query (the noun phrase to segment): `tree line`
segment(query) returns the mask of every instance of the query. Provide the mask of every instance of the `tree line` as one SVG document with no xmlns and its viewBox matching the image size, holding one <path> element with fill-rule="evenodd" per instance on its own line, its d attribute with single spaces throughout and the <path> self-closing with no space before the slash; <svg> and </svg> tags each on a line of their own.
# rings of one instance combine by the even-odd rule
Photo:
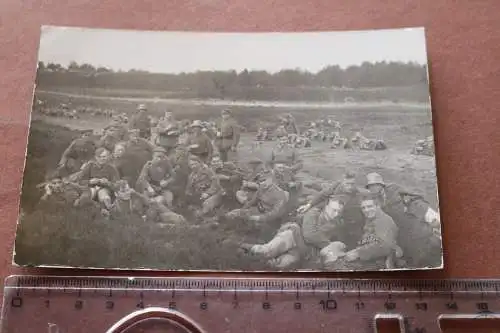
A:
<svg viewBox="0 0 500 333">
<path fill-rule="evenodd" d="M 371 88 L 390 87 L 406 88 L 417 87 L 427 89 L 427 66 L 411 62 L 384 62 L 367 62 L 345 68 L 335 65 L 328 66 L 317 72 L 313 73 L 299 69 L 285 69 L 275 73 L 259 70 L 202 71 L 175 74 L 169 73 L 154 73 L 142 70 L 134 69 L 126 71 L 115 71 L 106 67 L 97 67 L 86 63 L 80 64 L 73 62 L 66 67 L 61 64 L 38 62 L 37 85 L 41 87 L 59 87 L 85 89 L 94 89 L 148 91 L 178 93 L 191 97 L 206 98 L 236 98 L 251 99 L 261 97 L 266 100 L 273 99 L 280 95 L 284 95 L 286 99 L 299 100 L 303 98 L 315 100 L 329 100 L 324 91 L 363 88 L 367 91 Z M 286 96 L 296 94 L 296 98 Z"/>
</svg>

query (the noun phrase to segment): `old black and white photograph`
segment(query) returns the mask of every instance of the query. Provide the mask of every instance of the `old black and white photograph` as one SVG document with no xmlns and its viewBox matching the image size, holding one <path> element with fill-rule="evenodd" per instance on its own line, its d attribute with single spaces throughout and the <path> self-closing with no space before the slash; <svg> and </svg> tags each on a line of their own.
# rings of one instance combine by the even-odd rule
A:
<svg viewBox="0 0 500 333">
<path fill-rule="evenodd" d="M 441 226 L 425 36 L 424 28 L 353 31 L 278 33 L 248 33 L 144 31 L 45 26 L 41 30 L 26 157 L 13 262 L 18 266 L 201 271 L 369 271 L 443 268 Z"/>
</svg>

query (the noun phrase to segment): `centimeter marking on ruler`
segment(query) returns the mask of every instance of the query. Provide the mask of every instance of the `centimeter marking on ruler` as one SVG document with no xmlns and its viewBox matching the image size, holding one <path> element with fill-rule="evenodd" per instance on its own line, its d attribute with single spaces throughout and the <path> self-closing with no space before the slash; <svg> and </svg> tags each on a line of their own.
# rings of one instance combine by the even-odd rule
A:
<svg viewBox="0 0 500 333">
<path fill-rule="evenodd" d="M 459 308 L 475 318 L 479 316 L 492 315 L 500 309 L 499 296 L 500 280 L 423 280 L 292 278 L 240 278 L 210 277 L 162 278 L 13 276 L 6 279 L 3 314 L 5 333 L 16 332 L 12 322 L 27 324 L 41 319 L 29 316 L 31 312 L 42 312 L 47 323 L 56 316 L 56 308 L 64 312 L 65 318 L 58 324 L 67 328 L 62 331 L 80 332 L 73 326 L 76 319 L 81 317 L 97 319 L 102 315 L 102 310 L 115 312 L 113 322 L 105 322 L 108 326 L 133 309 L 163 306 L 167 309 L 181 309 L 212 331 L 232 331 L 238 327 L 234 322 L 240 321 L 243 328 L 251 324 L 248 318 L 259 318 L 252 325 L 265 325 L 269 317 L 261 317 L 259 310 L 283 311 L 291 307 L 291 311 L 302 311 L 290 313 L 290 320 L 305 326 L 310 333 L 323 332 L 318 326 L 331 324 L 346 328 L 358 327 L 366 321 L 379 315 L 401 315 L 408 327 L 430 328 L 426 332 L 433 332 L 431 327 L 440 314 L 451 315 L 458 313 Z M 321 313 L 334 311 L 338 314 L 360 316 L 360 321 L 335 322 L 336 317 L 322 317 Z M 216 322 L 202 316 L 196 311 L 209 312 Z M 237 309 L 240 302 L 247 305 L 240 308 L 242 312 L 226 313 L 232 309 Z M 224 316 L 231 316 L 231 323 L 221 322 Z M 283 324 L 283 331 L 294 329 Z M 170 293 L 170 299 L 163 298 L 165 293 Z M 99 303 L 100 297 L 105 297 L 105 303 Z M 94 329 L 103 329 L 96 322 Z M 321 312 L 309 312 L 318 308 Z M 250 297 L 255 293 L 260 297 Z"/>
<path fill-rule="evenodd" d="M 14 289 L 18 292 L 25 289 L 38 290 L 107 290 L 144 291 L 171 291 L 172 293 L 186 291 L 200 290 L 204 293 L 225 290 L 230 290 L 235 292 L 266 293 L 274 292 L 317 293 L 355 293 L 359 295 L 385 293 L 389 295 L 396 294 L 409 294 L 416 293 L 420 295 L 438 293 L 460 294 L 499 295 L 500 280 L 405 280 L 349 279 L 265 278 L 200 278 L 196 277 L 178 278 L 138 278 L 116 277 L 56 277 L 34 276 L 10 276 L 5 283 L 5 289 Z"/>
</svg>

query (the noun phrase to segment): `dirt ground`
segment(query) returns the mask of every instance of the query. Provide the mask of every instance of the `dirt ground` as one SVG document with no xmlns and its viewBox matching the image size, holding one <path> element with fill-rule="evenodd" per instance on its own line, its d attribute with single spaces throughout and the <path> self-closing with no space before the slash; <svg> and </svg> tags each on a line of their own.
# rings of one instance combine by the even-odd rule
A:
<svg viewBox="0 0 500 333">
<path fill-rule="evenodd" d="M 33 188 L 36 182 L 43 180 L 43 173 L 48 172 L 55 167 L 62 151 L 77 134 L 77 129 L 100 128 L 106 124 L 106 118 L 67 119 L 41 116 L 34 113 L 23 190 L 22 208 L 28 211 L 21 220 L 16 246 L 16 262 L 23 265 L 57 265 L 82 267 L 131 268 L 145 267 L 167 269 L 252 270 L 265 268 L 260 261 L 245 257 L 224 241 L 234 236 L 241 236 L 237 226 L 227 225 L 215 230 L 195 229 L 171 230 L 160 229 L 137 220 L 120 221 L 120 225 L 104 223 L 89 212 L 68 211 L 60 207 L 47 208 L 37 203 L 39 192 Z M 237 158 L 244 161 L 254 157 L 267 158 L 274 143 L 266 142 L 257 147 L 254 143 L 254 131 L 260 124 L 274 122 L 280 114 L 291 112 L 299 124 L 327 115 L 332 115 L 343 124 L 343 135 L 347 136 L 360 129 L 367 138 L 382 138 L 389 148 L 383 151 L 353 151 L 341 149 L 331 149 L 327 143 L 313 142 L 312 147 L 299 149 L 299 155 L 304 161 L 304 167 L 299 176 L 303 180 L 317 184 L 340 179 L 347 170 L 356 172 L 358 186 L 364 186 L 366 173 L 374 171 L 379 172 L 386 180 L 423 194 L 432 205 L 437 208 L 437 184 L 434 157 L 416 156 L 409 153 L 416 140 L 432 135 L 429 106 L 409 107 L 395 105 L 390 107 L 373 107 L 353 106 L 338 108 L 289 109 L 274 107 L 231 107 L 238 122 L 247 128 L 247 132 L 243 134 Z M 159 115 L 167 108 L 171 108 L 177 118 L 202 119 L 216 118 L 220 112 L 220 106 L 204 106 L 161 105 L 155 104 L 152 112 Z M 84 99 L 72 99 L 73 105 L 92 105 L 96 107 L 116 109 L 131 114 L 137 102 Z M 68 101 L 59 97 L 49 103 L 64 103 Z M 273 237 L 271 233 L 258 241 L 264 242 Z M 99 253 L 107 253 L 105 260 Z"/>
</svg>

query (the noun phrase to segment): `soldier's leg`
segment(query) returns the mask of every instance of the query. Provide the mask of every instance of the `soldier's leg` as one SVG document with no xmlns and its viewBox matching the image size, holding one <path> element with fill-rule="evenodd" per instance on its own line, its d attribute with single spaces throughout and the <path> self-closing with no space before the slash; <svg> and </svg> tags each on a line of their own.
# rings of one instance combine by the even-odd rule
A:
<svg viewBox="0 0 500 333">
<path fill-rule="evenodd" d="M 107 210 L 110 210 L 112 207 L 112 203 L 111 196 L 108 189 L 104 188 L 102 188 L 97 191 L 97 197 L 98 201 L 104 205 Z"/>
<path fill-rule="evenodd" d="M 173 203 L 174 196 L 172 192 L 168 190 L 164 190 L 161 195 L 162 203 L 166 205 L 168 207 L 172 207 Z"/>
<path fill-rule="evenodd" d="M 160 221 L 164 223 L 175 224 L 185 223 L 185 217 L 181 215 L 174 212 L 167 207 L 163 205 L 159 204 L 157 208 L 159 215 Z"/>
<path fill-rule="evenodd" d="M 91 188 L 87 189 L 89 190 L 82 191 L 84 192 L 75 200 L 73 205 L 76 207 L 81 207 L 89 204 L 92 202 L 93 198 L 96 194 L 97 193 L 95 189 Z"/>
<path fill-rule="evenodd" d="M 288 269 L 291 268 L 296 265 L 300 262 L 300 258 L 301 257 L 296 254 L 290 253 L 286 253 L 274 259 L 269 260 L 268 264 L 273 267 L 280 270 L 284 269 Z"/>
<path fill-rule="evenodd" d="M 268 242 L 264 244 L 258 244 L 254 245 L 249 249 L 252 254 L 260 255 L 272 259 L 284 254 L 296 246 L 293 233 L 291 230 L 286 230 L 281 232 L 276 235 Z"/>
</svg>

